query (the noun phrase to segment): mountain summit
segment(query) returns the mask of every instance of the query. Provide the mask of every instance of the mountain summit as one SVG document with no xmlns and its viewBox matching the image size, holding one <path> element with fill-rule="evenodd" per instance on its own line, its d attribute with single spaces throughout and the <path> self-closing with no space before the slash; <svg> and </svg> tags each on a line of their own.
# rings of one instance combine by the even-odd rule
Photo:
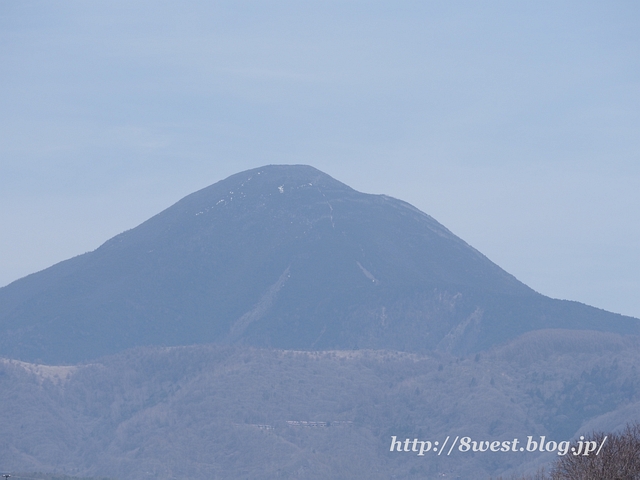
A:
<svg viewBox="0 0 640 480">
<path fill-rule="evenodd" d="M 242 172 L 192 194 L 137 227 L 111 239 L 94 251 L 68 260 L 0 288 L 0 355 L 34 361 L 72 363 L 142 345 L 182 345 L 198 343 L 236 343 L 286 349 L 339 349 L 384 348 L 408 351 L 447 350 L 458 354 L 477 351 L 534 329 L 549 328 L 597 329 L 622 333 L 640 333 L 637 320 L 572 302 L 549 299 L 531 290 L 426 214 L 406 203 L 387 196 L 360 193 L 312 167 L 273 165 Z"/>
</svg>

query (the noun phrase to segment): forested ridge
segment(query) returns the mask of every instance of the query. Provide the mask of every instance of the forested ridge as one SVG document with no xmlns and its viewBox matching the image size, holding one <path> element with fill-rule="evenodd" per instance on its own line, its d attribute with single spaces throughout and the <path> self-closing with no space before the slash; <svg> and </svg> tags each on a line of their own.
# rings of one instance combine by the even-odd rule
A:
<svg viewBox="0 0 640 480">
<path fill-rule="evenodd" d="M 552 461 L 557 455 L 524 452 L 468 454 L 453 452 L 451 457 L 389 452 L 391 436 L 441 441 L 447 436 L 468 436 L 480 440 L 501 440 L 543 435 L 556 441 L 569 440 L 582 430 L 619 428 L 640 409 L 640 379 L 637 338 L 611 334 L 549 330 L 531 333 L 504 346 L 461 358 L 445 353 L 418 354 L 385 350 L 311 352 L 257 349 L 252 347 L 209 345 L 164 348 L 158 347 L 140 348 L 78 366 L 38 368 L 25 363 L 6 360 L 0 363 L 0 383 L 3 393 L 0 415 L 3 427 L 0 452 L 12 470 L 64 472 L 74 475 L 112 477 L 122 479 L 157 478 L 390 478 L 422 478 L 444 473 L 454 478 L 475 478 L 537 468 Z"/>
</svg>

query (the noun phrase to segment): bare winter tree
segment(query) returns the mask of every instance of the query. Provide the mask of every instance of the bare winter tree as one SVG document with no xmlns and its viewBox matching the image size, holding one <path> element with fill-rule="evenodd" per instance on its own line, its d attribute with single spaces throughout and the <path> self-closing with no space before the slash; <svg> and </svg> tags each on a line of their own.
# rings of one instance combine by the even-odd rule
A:
<svg viewBox="0 0 640 480">
<path fill-rule="evenodd" d="M 582 448 L 577 441 L 571 447 L 576 450 L 569 450 L 568 454 L 555 461 L 549 475 L 545 474 L 544 470 L 539 471 L 534 475 L 528 475 L 517 477 L 513 476 L 508 480 L 640 480 L 640 423 L 636 422 L 628 425 L 622 432 L 605 434 L 601 432 L 594 433 L 584 439 Z M 588 455 L 582 454 L 585 442 L 595 442 L 598 446 L 603 445 L 597 456 L 595 451 L 590 451 Z M 496 480 L 506 480 L 502 476 Z M 573 452 L 582 452 L 574 456 Z"/>
<path fill-rule="evenodd" d="M 592 434 L 586 441 L 596 441 L 598 446 L 605 442 L 598 455 L 591 453 L 587 455 L 574 455 L 570 453 L 556 461 L 551 472 L 551 480 L 640 480 L 640 423 L 628 424 L 622 432 L 606 434 L 600 432 Z M 578 449 L 578 445 L 574 443 L 573 448 Z"/>
</svg>

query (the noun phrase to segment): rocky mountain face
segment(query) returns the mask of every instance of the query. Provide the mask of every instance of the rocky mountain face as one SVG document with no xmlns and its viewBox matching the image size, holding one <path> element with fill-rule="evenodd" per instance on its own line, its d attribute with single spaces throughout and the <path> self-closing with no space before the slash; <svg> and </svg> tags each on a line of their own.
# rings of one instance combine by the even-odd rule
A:
<svg viewBox="0 0 640 480">
<path fill-rule="evenodd" d="M 268 166 L 240 173 L 190 195 L 137 227 L 112 238 L 95 251 L 67 260 L 0 289 L 0 356 L 47 363 L 74 363 L 144 345 L 237 344 L 271 348 L 305 350 L 353 349 L 387 349 L 411 352 L 435 351 L 462 354 L 480 351 L 532 330 L 547 328 L 585 329 L 639 334 L 639 321 L 576 303 L 550 299 L 534 292 L 426 214 L 395 198 L 360 193 L 310 166 Z"/>
</svg>

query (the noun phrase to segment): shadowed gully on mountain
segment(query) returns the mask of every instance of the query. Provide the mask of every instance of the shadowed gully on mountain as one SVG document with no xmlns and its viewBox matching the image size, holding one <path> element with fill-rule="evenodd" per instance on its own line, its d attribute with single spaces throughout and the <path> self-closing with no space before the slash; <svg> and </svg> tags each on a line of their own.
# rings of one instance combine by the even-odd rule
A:
<svg viewBox="0 0 640 480">
<path fill-rule="evenodd" d="M 0 356 L 47 362 L 76 362 L 142 345 L 182 345 L 211 342 L 306 350 L 377 348 L 419 352 L 433 350 L 466 353 L 482 350 L 531 330 L 546 328 L 585 329 L 640 334 L 638 320 L 572 302 L 551 299 L 538 294 L 486 258 L 425 213 L 400 200 L 383 195 L 362 194 L 310 166 L 268 166 L 240 173 L 188 196 L 137 227 L 111 239 L 94 251 L 68 260 L 0 288 Z"/>
</svg>

